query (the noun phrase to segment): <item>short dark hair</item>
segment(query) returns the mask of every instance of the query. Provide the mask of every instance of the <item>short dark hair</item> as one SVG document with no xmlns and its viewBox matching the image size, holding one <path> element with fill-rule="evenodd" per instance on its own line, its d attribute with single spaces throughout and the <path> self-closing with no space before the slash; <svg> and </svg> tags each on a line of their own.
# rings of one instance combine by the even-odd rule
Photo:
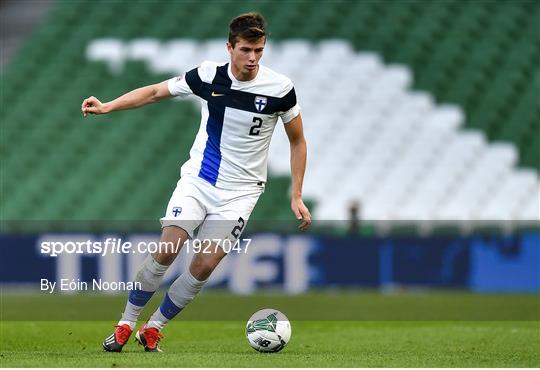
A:
<svg viewBox="0 0 540 370">
<path fill-rule="evenodd" d="M 250 12 L 239 15 L 232 20 L 229 26 L 229 43 L 234 47 L 239 38 L 241 38 L 251 42 L 254 42 L 267 35 L 265 30 L 266 26 L 266 22 L 264 18 L 261 14 L 254 12 Z"/>
</svg>

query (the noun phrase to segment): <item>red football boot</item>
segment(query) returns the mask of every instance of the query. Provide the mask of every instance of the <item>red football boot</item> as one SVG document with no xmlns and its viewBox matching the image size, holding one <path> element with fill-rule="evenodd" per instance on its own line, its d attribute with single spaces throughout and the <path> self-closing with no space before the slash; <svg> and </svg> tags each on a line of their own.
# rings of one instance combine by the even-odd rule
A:
<svg viewBox="0 0 540 370">
<path fill-rule="evenodd" d="M 159 346 L 159 343 L 163 336 L 158 329 L 153 327 L 147 328 L 146 323 L 137 331 L 136 336 L 136 341 L 140 344 L 144 346 L 145 351 L 150 352 L 162 352 Z"/>
<path fill-rule="evenodd" d="M 130 326 L 126 324 L 121 325 L 115 325 L 115 331 L 108 337 L 104 341 L 102 345 L 104 350 L 108 352 L 121 352 L 123 347 L 127 342 L 132 332 Z"/>
</svg>

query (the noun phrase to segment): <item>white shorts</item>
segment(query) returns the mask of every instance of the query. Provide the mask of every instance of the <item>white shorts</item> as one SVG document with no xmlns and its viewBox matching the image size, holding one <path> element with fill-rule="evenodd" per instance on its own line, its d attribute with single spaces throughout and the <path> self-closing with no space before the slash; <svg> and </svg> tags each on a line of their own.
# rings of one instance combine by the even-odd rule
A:
<svg viewBox="0 0 540 370">
<path fill-rule="evenodd" d="M 168 204 L 165 216 L 160 220 L 162 227 L 171 226 L 176 226 L 185 230 L 190 238 L 194 238 L 194 231 L 199 227 L 197 238 L 201 240 L 229 240 L 234 243 L 244 230 L 247 222 L 261 194 L 264 189 L 236 190 L 221 189 L 215 187 L 203 179 L 198 177 L 185 175 L 180 178 Z"/>
</svg>

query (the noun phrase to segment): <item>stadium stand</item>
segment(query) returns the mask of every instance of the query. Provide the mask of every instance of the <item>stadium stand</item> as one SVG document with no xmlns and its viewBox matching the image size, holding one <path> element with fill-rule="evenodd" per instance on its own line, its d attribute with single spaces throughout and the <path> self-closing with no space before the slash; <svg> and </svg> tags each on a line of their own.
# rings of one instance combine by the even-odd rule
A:
<svg viewBox="0 0 540 370">
<path fill-rule="evenodd" d="M 229 20 L 238 13 L 250 10 L 262 11 L 269 21 L 272 40 L 262 62 L 293 78 L 301 101 L 310 152 L 304 195 L 314 202 L 314 214 L 317 219 L 338 220 L 347 218 L 350 202 L 360 200 L 363 218 L 371 220 L 507 220 L 539 220 L 540 125 L 538 99 L 540 52 L 540 3 L 533 1 L 450 1 L 420 1 L 381 2 L 375 1 L 289 2 L 285 13 L 278 2 L 178 1 L 60 1 L 39 30 L 25 44 L 2 76 L 1 146 L 2 164 L 1 220 L 155 220 L 160 217 L 177 180 L 179 164 L 185 159 L 199 123 L 198 111 L 192 103 L 165 102 L 139 110 L 83 120 L 79 114 L 80 101 L 91 94 L 108 100 L 127 90 L 177 75 L 205 59 L 226 60 L 223 37 Z M 283 132 L 279 128 L 270 153 L 270 181 L 253 219 L 291 219 L 287 198 L 288 148 Z"/>
</svg>

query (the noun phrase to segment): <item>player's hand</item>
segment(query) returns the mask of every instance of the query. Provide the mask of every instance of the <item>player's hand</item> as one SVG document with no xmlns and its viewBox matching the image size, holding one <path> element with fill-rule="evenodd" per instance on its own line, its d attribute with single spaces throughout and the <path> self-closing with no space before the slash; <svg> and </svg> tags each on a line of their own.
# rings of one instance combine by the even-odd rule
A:
<svg viewBox="0 0 540 370">
<path fill-rule="evenodd" d="M 294 197 L 291 201 L 291 208 L 297 219 L 302 221 L 301 222 L 298 228 L 302 231 L 306 231 L 311 224 L 311 215 L 308 209 L 305 205 L 300 197 Z"/>
<path fill-rule="evenodd" d="M 84 117 L 86 117 L 88 113 L 89 114 L 102 114 L 107 113 L 106 105 L 104 104 L 99 100 L 93 96 L 83 100 L 83 102 L 81 108 Z"/>
</svg>

